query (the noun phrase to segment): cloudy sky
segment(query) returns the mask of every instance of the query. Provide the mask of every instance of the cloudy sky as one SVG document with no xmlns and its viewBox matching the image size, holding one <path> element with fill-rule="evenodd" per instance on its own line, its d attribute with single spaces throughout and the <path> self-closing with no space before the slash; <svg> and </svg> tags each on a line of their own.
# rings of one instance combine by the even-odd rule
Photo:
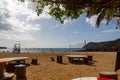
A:
<svg viewBox="0 0 120 80">
<path fill-rule="evenodd" d="M 67 20 L 66 19 L 65 24 L 61 24 L 46 13 L 49 11 L 47 8 L 45 8 L 43 13 L 39 16 L 38 17 L 35 11 L 37 4 L 38 3 L 34 3 L 27 1 L 25 3 L 21 3 L 16 0 L 1 0 L 0 3 L 0 46 L 2 46 L 13 47 L 15 43 L 16 44 L 20 43 L 22 47 L 35 47 L 46 48 L 65 47 L 69 47 L 69 45 L 75 45 L 73 44 L 83 43 L 85 39 L 88 42 L 97 42 L 101 41 L 114 40 L 118 38 L 120 38 L 120 30 L 116 30 L 115 27 L 114 23 L 109 24 L 111 25 L 106 26 L 104 23 L 105 21 L 100 25 L 100 28 L 96 28 L 95 26 L 96 16 L 91 17 L 93 18 L 88 19 L 85 14 L 81 15 L 77 20 Z"/>
</svg>

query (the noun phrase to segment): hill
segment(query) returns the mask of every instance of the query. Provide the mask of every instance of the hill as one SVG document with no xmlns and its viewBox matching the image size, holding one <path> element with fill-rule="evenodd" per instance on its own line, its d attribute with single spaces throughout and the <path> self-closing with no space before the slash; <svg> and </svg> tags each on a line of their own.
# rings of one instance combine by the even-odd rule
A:
<svg viewBox="0 0 120 80">
<path fill-rule="evenodd" d="M 7 49 L 7 47 L 0 47 L 0 49 Z"/>
<path fill-rule="evenodd" d="M 110 41 L 96 42 L 90 42 L 87 44 L 86 45 L 87 50 L 92 51 L 116 51 L 120 50 L 120 39 L 115 39 L 117 40 Z M 82 47 L 85 48 L 85 47 L 86 46 Z"/>
</svg>

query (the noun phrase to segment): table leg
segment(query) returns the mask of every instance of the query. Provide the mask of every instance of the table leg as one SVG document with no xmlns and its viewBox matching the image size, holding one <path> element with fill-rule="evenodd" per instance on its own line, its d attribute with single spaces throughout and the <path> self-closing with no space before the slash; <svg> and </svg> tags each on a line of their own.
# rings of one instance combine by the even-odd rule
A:
<svg viewBox="0 0 120 80">
<path fill-rule="evenodd" d="M 0 78 L 3 78 L 4 76 L 4 70 L 5 64 L 6 63 L 2 62 L 0 64 Z"/>
<path fill-rule="evenodd" d="M 73 58 L 69 57 L 68 58 L 69 62 L 72 63 L 73 63 Z"/>
</svg>

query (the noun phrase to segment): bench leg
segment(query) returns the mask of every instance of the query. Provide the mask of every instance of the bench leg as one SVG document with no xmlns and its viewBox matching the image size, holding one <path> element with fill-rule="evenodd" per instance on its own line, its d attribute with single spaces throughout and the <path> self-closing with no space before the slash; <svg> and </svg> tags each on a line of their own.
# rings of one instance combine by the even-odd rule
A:
<svg viewBox="0 0 120 80">
<path fill-rule="evenodd" d="M 86 64 L 88 64 L 88 58 L 83 58 L 83 62 Z"/>
</svg>

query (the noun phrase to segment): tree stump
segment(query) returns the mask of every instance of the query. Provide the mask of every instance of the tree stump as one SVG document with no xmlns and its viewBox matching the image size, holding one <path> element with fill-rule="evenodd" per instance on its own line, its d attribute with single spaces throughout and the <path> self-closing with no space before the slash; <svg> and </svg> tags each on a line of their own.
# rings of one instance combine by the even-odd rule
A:
<svg viewBox="0 0 120 80">
<path fill-rule="evenodd" d="M 62 63 L 62 56 L 57 56 L 57 63 Z"/>
<path fill-rule="evenodd" d="M 31 64 L 35 64 L 33 65 L 39 64 L 37 63 L 38 59 L 32 59 Z"/>
<path fill-rule="evenodd" d="M 21 64 L 22 65 L 17 65 L 15 66 L 16 70 L 15 72 L 16 74 L 16 80 L 27 80 L 26 75 L 26 66 Z"/>
</svg>

